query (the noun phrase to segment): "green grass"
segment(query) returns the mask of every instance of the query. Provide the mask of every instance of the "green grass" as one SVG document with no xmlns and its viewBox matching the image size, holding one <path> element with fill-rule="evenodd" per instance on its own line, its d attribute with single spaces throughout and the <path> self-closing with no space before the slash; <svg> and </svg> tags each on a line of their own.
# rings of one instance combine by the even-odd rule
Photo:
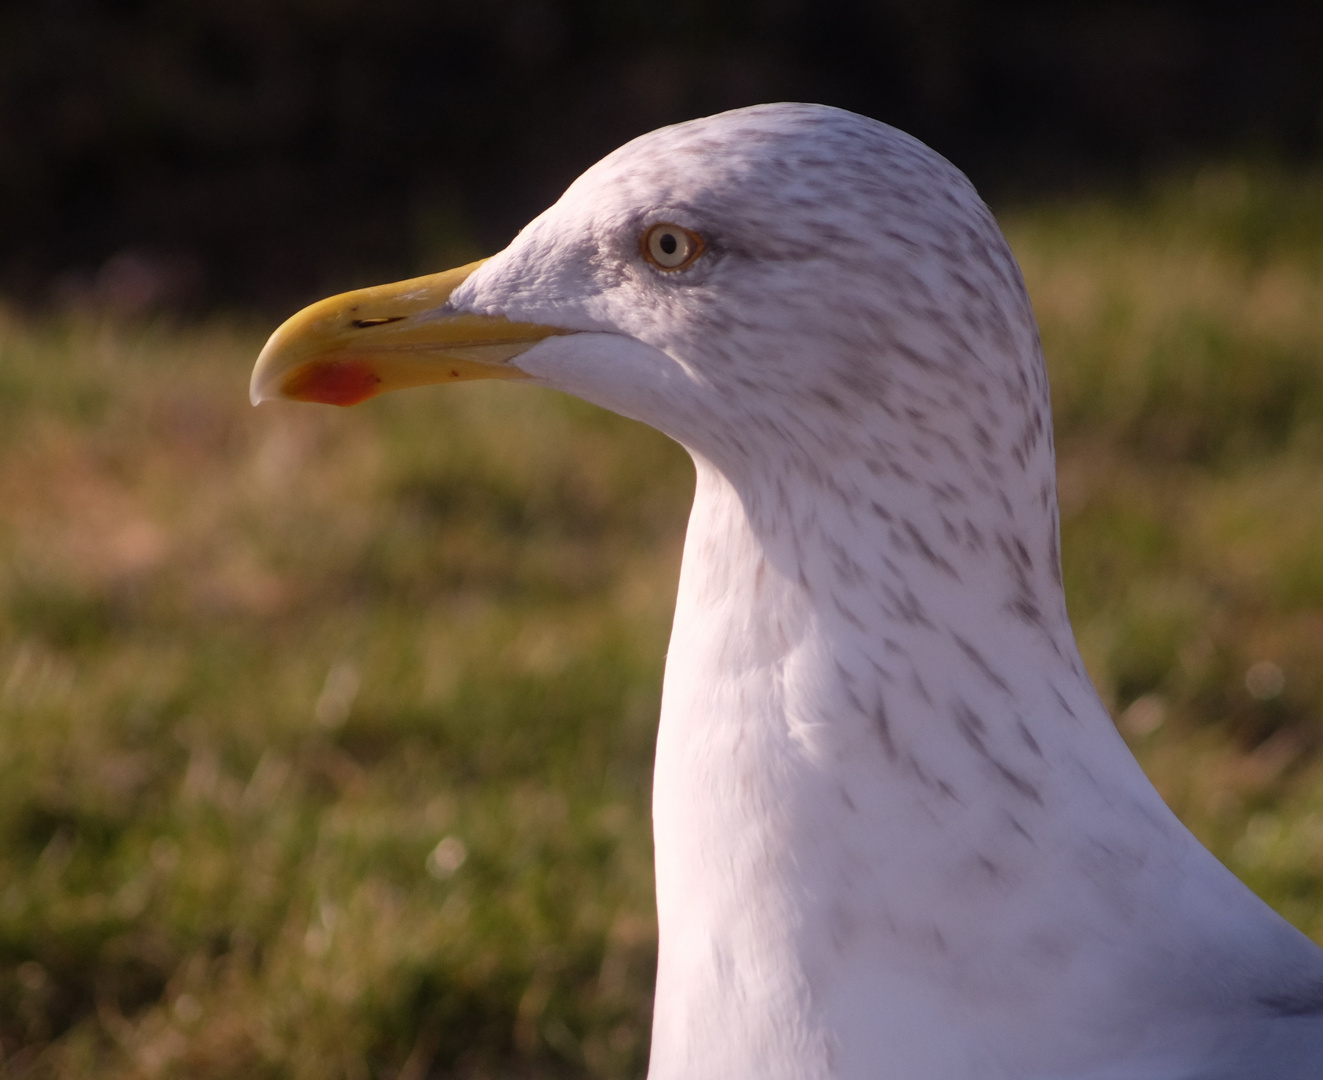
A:
<svg viewBox="0 0 1323 1080">
<path fill-rule="evenodd" d="M 655 942 L 647 803 L 661 670 L 692 473 L 683 453 L 652 432 L 569 399 L 504 384 L 400 394 L 352 411 L 246 404 L 246 379 L 262 334 L 239 326 L 113 326 L 89 318 L 28 323 L 11 310 L 0 325 L 0 1077 L 630 1077 L 644 1072 Z M 1055 384 L 1067 585 L 1078 634 L 1099 688 L 1164 795 L 1223 859 L 1306 931 L 1323 938 L 1323 177 L 1225 170 L 1156 186 L 1142 199 L 1054 205 L 1006 217 L 1041 320 Z"/>
</svg>

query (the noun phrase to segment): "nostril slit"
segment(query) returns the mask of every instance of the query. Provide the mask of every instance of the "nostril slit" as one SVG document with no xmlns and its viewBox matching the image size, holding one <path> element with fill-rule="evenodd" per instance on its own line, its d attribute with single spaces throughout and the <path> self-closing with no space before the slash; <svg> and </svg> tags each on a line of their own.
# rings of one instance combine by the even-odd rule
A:
<svg viewBox="0 0 1323 1080">
<path fill-rule="evenodd" d="M 407 316 L 391 316 L 387 317 L 382 317 L 352 320 L 351 325 L 356 329 L 368 328 L 391 323 L 405 319 Z"/>
</svg>

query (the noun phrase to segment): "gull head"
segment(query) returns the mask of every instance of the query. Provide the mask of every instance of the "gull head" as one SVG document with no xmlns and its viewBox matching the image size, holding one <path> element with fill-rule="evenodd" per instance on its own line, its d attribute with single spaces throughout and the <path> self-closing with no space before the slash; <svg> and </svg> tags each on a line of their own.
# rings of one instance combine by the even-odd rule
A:
<svg viewBox="0 0 1323 1080">
<path fill-rule="evenodd" d="M 345 404 L 397 387 L 467 378 L 528 378 L 641 420 L 667 433 L 733 477 L 786 467 L 788 457 L 813 470 L 831 470 L 840 460 L 882 457 L 903 469 L 912 458 L 984 460 L 990 473 L 1021 472 L 1036 457 L 1035 488 L 1050 469 L 1048 399 L 1035 325 L 1018 269 L 989 211 L 964 176 L 941 156 L 893 127 L 825 106 L 786 104 L 743 109 L 666 128 L 635 139 L 593 166 L 498 255 L 460 270 L 331 298 L 298 314 L 274 335 L 253 375 L 253 399 L 288 396 Z"/>
</svg>

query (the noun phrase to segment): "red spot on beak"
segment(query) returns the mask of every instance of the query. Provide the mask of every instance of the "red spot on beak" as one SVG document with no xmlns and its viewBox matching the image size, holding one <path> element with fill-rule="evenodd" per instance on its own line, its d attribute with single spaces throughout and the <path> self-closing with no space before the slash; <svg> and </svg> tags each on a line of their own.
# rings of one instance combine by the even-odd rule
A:
<svg viewBox="0 0 1323 1080">
<path fill-rule="evenodd" d="M 343 361 L 318 361 L 303 365 L 290 372 L 282 382 L 281 391 L 284 396 L 296 400 L 342 406 L 353 406 L 374 396 L 380 391 L 382 378 L 364 361 L 347 360 Z"/>
</svg>

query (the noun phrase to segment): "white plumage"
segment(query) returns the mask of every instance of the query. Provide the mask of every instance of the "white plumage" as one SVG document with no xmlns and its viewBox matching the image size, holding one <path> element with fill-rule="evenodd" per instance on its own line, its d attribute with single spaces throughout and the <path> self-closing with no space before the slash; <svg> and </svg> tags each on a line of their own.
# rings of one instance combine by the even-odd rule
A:
<svg viewBox="0 0 1323 1080">
<path fill-rule="evenodd" d="M 1323 1076 L 1323 953 L 1271 911 L 1199 845 L 1162 802 L 1122 742 L 1084 672 L 1067 617 L 1061 583 L 1049 397 L 1037 331 L 1018 269 L 989 212 L 960 172 L 909 136 L 863 117 L 815 105 L 772 105 L 728 113 L 644 135 L 595 165 L 506 249 L 463 279 L 437 317 L 471 312 L 573 331 L 525 348 L 517 366 L 535 380 L 643 421 L 677 438 L 694 456 L 698 476 L 665 681 L 654 790 L 660 953 L 650 1074 L 651 1080 L 1299 1080 Z M 658 221 L 682 227 L 705 245 L 688 267 L 669 271 L 648 260 L 639 239 Z"/>
</svg>

